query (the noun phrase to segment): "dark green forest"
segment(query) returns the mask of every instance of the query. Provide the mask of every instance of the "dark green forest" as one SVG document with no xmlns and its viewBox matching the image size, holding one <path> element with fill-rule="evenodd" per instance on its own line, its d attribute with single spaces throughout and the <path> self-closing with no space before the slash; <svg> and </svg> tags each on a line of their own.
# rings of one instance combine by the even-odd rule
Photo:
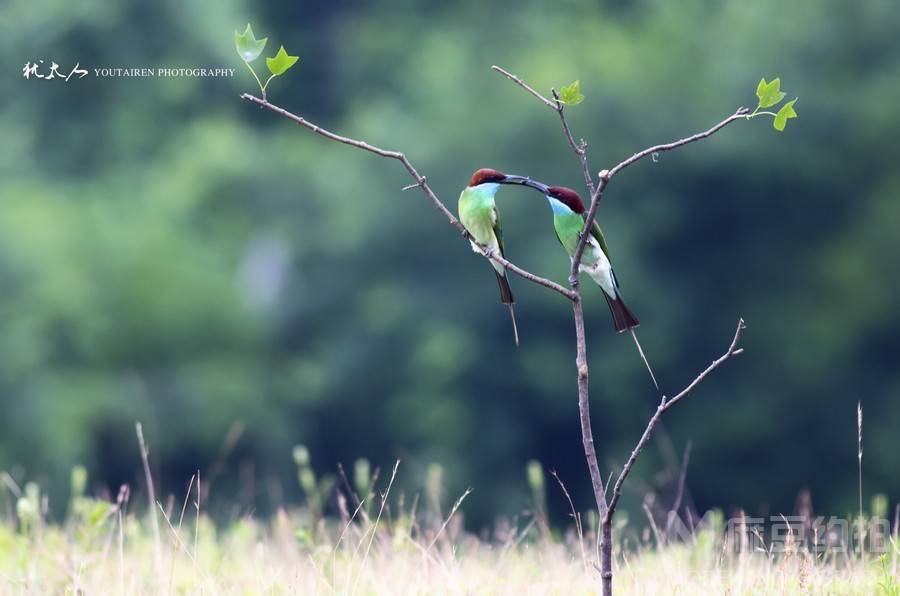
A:
<svg viewBox="0 0 900 596">
<path fill-rule="evenodd" d="M 142 483 L 134 421 L 142 421 L 162 492 L 181 490 L 194 471 L 218 469 L 209 502 L 221 512 L 260 511 L 303 500 L 291 455 L 294 444 L 306 445 L 320 474 L 363 457 L 387 469 L 400 458 L 399 486 L 420 491 L 430 464 L 442 465 L 449 500 L 473 486 L 464 510 L 475 525 L 516 513 L 529 503 L 525 464 L 533 458 L 559 472 L 582 509 L 592 502 L 579 431 L 571 306 L 558 295 L 513 277 L 522 346 L 516 350 L 490 268 L 417 190 L 400 164 L 325 140 L 238 98 L 256 87 L 234 50 L 233 32 L 251 22 L 258 36 L 269 36 L 268 56 L 283 44 L 301 61 L 269 88 L 269 100 L 332 130 L 405 152 L 451 209 L 474 169 L 486 166 L 583 190 L 583 176 L 552 112 L 489 68 L 501 64 L 544 92 L 580 79 L 585 102 L 567 111 L 576 136 L 587 139 L 593 169 L 608 168 L 640 149 L 705 130 L 741 106 L 755 107 L 758 79 L 779 76 L 801 115 L 780 134 L 763 118 L 734 123 L 710 139 L 637 164 L 611 183 L 599 211 L 624 295 L 643 323 L 638 333 L 665 392 L 676 392 L 727 347 L 739 316 L 748 322 L 743 354 L 717 372 L 664 420 L 665 430 L 641 459 L 624 498 L 633 507 L 651 487 L 666 491 L 666 477 L 691 442 L 687 486 L 694 505 L 790 513 L 799 490 L 810 489 L 816 509 L 837 514 L 853 509 L 856 497 L 856 403 L 865 410 L 863 490 L 900 496 L 896 456 L 900 409 L 900 259 L 900 151 L 893 134 L 900 129 L 900 8 L 895 1 L 735 1 L 387 2 L 8 1 L 0 6 L 0 418 L 0 470 L 44 484 L 57 503 L 66 497 L 71 466 L 87 465 L 95 493 Z M 659 399 L 628 336 L 614 334 L 600 289 L 584 284 L 594 424 L 603 472 L 621 465 Z M 513 186 L 498 194 L 509 259 L 540 275 L 565 283 L 569 264 L 554 235 L 546 200 Z M 232 78 L 84 78 L 67 82 L 24 79 L 23 64 L 54 60 L 62 66 L 237 68 Z M 549 488 L 556 523 L 566 523 L 563 495 Z"/>
</svg>

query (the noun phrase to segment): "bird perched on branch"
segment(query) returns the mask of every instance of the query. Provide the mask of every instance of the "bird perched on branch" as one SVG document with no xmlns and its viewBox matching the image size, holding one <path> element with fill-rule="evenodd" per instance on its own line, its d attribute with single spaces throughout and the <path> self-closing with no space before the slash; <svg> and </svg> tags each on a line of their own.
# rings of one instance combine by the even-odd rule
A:
<svg viewBox="0 0 900 596">
<path fill-rule="evenodd" d="M 639 321 L 623 302 L 616 278 L 609 259 L 609 251 L 601 229 L 597 222 L 593 221 L 580 265 L 580 270 L 588 274 L 601 288 L 609 306 L 616 331 L 622 332 L 638 326 Z M 545 194 L 553 212 L 554 227 L 559 240 L 571 258 L 574 258 L 585 223 L 585 207 L 582 199 L 576 191 L 565 187 L 553 186 L 547 188 Z"/>
<path fill-rule="evenodd" d="M 630 331 L 636 345 L 654 384 L 658 388 L 657 382 L 633 329 L 639 325 L 639 321 L 625 304 L 622 298 L 617 280 L 609 259 L 609 251 L 600 226 L 595 220 L 592 224 L 579 267 L 580 271 L 587 273 L 601 289 L 609 307 L 616 332 Z M 581 196 L 575 191 L 569 188 L 557 186 L 548 187 L 539 183 L 532 182 L 531 186 L 542 190 L 549 202 L 553 213 L 554 227 L 558 238 L 572 260 L 574 258 L 586 220 L 585 207 Z"/>
<path fill-rule="evenodd" d="M 484 168 L 476 171 L 459 197 L 458 210 L 460 221 L 473 238 L 472 248 L 476 253 L 485 254 L 475 242 L 497 252 L 505 258 L 505 252 L 500 218 L 495 202 L 495 196 L 502 184 L 510 184 L 527 185 L 541 191 L 546 187 L 524 176 L 508 175 L 494 169 Z M 515 301 L 504 266 L 496 261 L 491 260 L 499 284 L 501 301 L 508 306 L 512 321 L 515 344 L 520 345 L 513 305 Z"/>
</svg>

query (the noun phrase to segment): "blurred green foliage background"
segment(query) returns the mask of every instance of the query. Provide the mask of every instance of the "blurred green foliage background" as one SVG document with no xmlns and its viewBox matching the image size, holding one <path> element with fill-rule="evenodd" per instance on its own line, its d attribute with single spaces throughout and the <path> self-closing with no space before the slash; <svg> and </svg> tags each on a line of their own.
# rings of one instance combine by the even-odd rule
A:
<svg viewBox="0 0 900 596">
<path fill-rule="evenodd" d="M 674 393 L 726 347 L 739 316 L 747 319 L 746 353 L 720 371 L 665 420 L 667 432 L 639 465 L 626 497 L 634 504 L 693 441 L 687 484 L 699 509 L 714 505 L 789 512 L 799 489 L 810 488 L 817 508 L 840 514 L 855 503 L 855 406 L 861 399 L 865 415 L 864 489 L 900 495 L 896 455 L 900 408 L 898 289 L 900 77 L 900 5 L 890 0 L 729 1 L 379 2 L 104 1 L 6 0 L 0 7 L 0 139 L 0 469 L 38 481 L 64 497 L 72 464 L 88 465 L 97 490 L 141 477 L 133 421 L 142 420 L 163 492 L 179 490 L 194 470 L 222 469 L 211 490 L 213 502 L 261 511 L 299 496 L 290 447 L 308 444 L 317 471 L 363 456 L 384 467 L 401 458 L 401 484 L 421 488 L 429 462 L 443 463 L 449 492 L 475 487 L 465 506 L 475 522 L 517 512 L 528 502 L 524 463 L 532 457 L 557 470 L 584 508 L 591 500 L 578 428 L 571 310 L 562 298 L 514 278 L 523 346 L 515 350 L 491 273 L 420 193 L 399 191 L 409 180 L 401 165 L 326 141 L 237 98 L 256 86 L 233 49 L 233 31 L 251 21 L 271 56 L 281 43 L 302 61 L 270 86 L 270 99 L 333 130 L 406 152 L 451 209 L 472 171 L 484 165 L 578 188 L 583 180 L 554 114 L 488 68 L 500 64 L 543 90 L 579 79 L 587 101 L 568 112 L 576 135 L 588 139 L 593 170 L 608 167 L 639 149 L 705 129 L 742 105 L 754 107 L 757 80 L 778 75 L 801 116 L 779 135 L 764 118 L 734 124 L 709 140 L 630 168 L 611 185 L 600 211 L 625 297 L 642 321 L 640 336 L 665 390 Z M 588 287 L 587 310 L 595 429 L 604 469 L 621 464 L 657 400 L 629 337 L 614 335 L 599 289 Z M 499 195 L 510 259 L 536 272 L 563 281 L 568 267 L 543 198 L 512 187 Z M 86 67 L 234 67 L 234 79 L 87 77 L 69 82 L 24 80 L 21 66 L 38 59 Z M 224 458 L 226 435 L 244 431 Z"/>
</svg>

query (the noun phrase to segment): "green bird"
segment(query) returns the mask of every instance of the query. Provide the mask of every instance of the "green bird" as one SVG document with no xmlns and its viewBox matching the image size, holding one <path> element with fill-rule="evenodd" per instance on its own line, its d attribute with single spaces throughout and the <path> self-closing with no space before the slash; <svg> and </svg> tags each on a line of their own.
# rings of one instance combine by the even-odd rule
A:
<svg viewBox="0 0 900 596">
<path fill-rule="evenodd" d="M 482 168 L 475 172 L 465 189 L 461 192 L 458 203 L 458 212 L 460 221 L 477 243 L 498 251 L 500 255 L 505 257 L 505 251 L 500 217 L 495 202 L 495 196 L 502 184 L 512 184 L 527 185 L 542 191 L 546 186 L 534 182 L 524 176 L 508 175 L 494 169 Z M 515 301 L 504 266 L 492 260 L 491 262 L 499 285 L 501 302 L 508 306 L 512 321 L 515 344 L 520 345 L 513 305 Z M 477 253 L 482 254 L 481 250 L 473 241 L 472 248 Z"/>
<path fill-rule="evenodd" d="M 616 332 L 630 331 L 640 354 L 655 386 L 659 387 L 634 330 L 639 324 L 639 320 L 624 303 L 615 274 L 609 259 L 609 250 L 600 226 L 595 219 L 592 224 L 579 269 L 593 279 L 601 289 L 609 307 Z M 577 192 L 569 188 L 557 186 L 545 186 L 532 181 L 531 186 L 541 189 L 550 203 L 556 235 L 570 257 L 574 258 L 585 223 L 585 208 L 583 200 Z"/>
</svg>

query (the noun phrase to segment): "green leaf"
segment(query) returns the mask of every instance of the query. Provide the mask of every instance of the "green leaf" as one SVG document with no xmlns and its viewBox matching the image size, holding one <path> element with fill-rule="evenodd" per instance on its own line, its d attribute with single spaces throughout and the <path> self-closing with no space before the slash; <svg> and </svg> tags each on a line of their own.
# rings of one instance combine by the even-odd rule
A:
<svg viewBox="0 0 900 596">
<path fill-rule="evenodd" d="M 267 65 L 270 71 L 274 76 L 278 76 L 284 73 L 298 61 L 299 57 L 288 55 L 283 46 L 282 45 L 275 56 L 271 58 L 266 58 Z"/>
<path fill-rule="evenodd" d="M 774 128 L 779 131 L 783 131 L 785 128 L 787 120 L 798 117 L 793 107 L 798 98 L 796 98 L 784 104 L 777 113 L 774 119 L 773 124 Z"/>
<path fill-rule="evenodd" d="M 576 105 L 580 103 L 585 99 L 580 90 L 580 80 L 576 80 L 570 85 L 562 87 L 560 94 L 560 100 L 567 105 Z"/>
<path fill-rule="evenodd" d="M 784 99 L 785 93 L 780 91 L 780 78 L 776 78 L 767 84 L 763 77 L 758 85 L 756 93 L 759 100 L 759 108 L 766 108 L 774 106 Z"/>
<path fill-rule="evenodd" d="M 236 50 L 238 54 L 244 61 L 249 63 L 257 58 L 262 52 L 267 42 L 267 38 L 256 40 L 250 24 L 249 23 L 242 34 L 235 30 L 234 38 Z"/>
</svg>

